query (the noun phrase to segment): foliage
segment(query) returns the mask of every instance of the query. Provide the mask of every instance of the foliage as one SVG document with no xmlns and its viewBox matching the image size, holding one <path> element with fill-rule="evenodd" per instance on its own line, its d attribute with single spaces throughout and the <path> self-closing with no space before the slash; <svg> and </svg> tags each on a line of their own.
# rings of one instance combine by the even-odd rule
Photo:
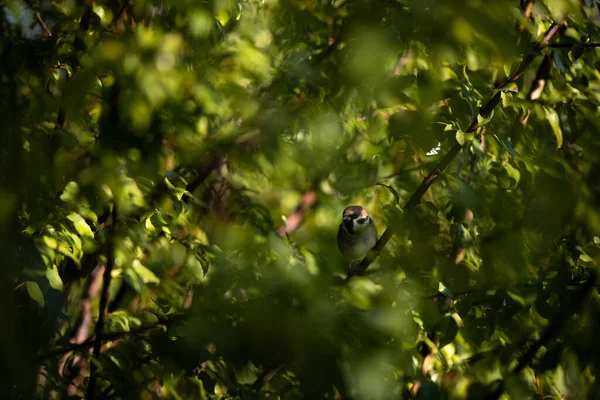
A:
<svg viewBox="0 0 600 400">
<path fill-rule="evenodd" d="M 597 5 L 571 0 L 518 1 L 344 0 L 293 0 L 33 1 L 9 0 L 0 4 L 0 117 L 0 219 L 2 248 L 0 330 L 3 390 L 10 398 L 166 398 L 170 399 L 419 398 L 591 398 L 599 393 L 600 346 L 593 334 L 600 329 L 600 299 L 596 286 L 596 265 L 600 260 L 600 140 Z M 335 236 L 341 212 L 347 204 L 363 204 L 386 237 L 365 272 L 346 280 L 347 265 L 336 249 Z"/>
</svg>

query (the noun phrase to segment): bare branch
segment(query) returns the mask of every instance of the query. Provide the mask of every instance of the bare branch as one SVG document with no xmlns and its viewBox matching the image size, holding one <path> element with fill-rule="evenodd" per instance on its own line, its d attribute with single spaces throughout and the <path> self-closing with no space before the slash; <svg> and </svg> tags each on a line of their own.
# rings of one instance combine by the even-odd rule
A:
<svg viewBox="0 0 600 400">
<path fill-rule="evenodd" d="M 95 327 L 95 337 L 93 345 L 93 356 L 96 360 L 99 357 L 103 338 L 102 337 L 109 294 L 109 290 L 112 276 L 112 271 L 115 263 L 114 256 L 115 232 L 107 237 L 107 250 L 106 255 L 107 261 L 104 269 L 103 280 L 103 289 L 100 301 L 98 320 Z M 90 365 L 90 375 L 87 390 L 86 400 L 93 400 L 95 397 L 97 378 L 97 366 L 93 361 Z M 117 210 L 117 205 L 113 203 L 112 217 L 114 226 L 116 225 L 118 217 Z"/>
<path fill-rule="evenodd" d="M 314 190 L 310 190 L 304 193 L 297 207 L 292 213 L 288 215 L 286 222 L 276 231 L 280 236 L 284 237 L 288 234 L 294 231 L 299 227 L 303 220 L 308 210 L 310 210 L 317 202 L 317 195 Z"/>
<path fill-rule="evenodd" d="M 142 334 L 161 327 L 168 327 L 176 323 L 184 320 L 184 314 L 170 314 L 167 318 L 163 318 L 154 323 L 131 329 L 127 331 L 104 333 L 102 335 L 102 341 L 115 341 L 129 336 Z M 42 360 L 66 353 L 85 350 L 87 352 L 93 350 L 93 346 L 96 340 L 96 336 L 94 335 L 79 343 L 74 344 L 70 346 L 56 349 L 40 356 L 41 361 Z"/>
<path fill-rule="evenodd" d="M 89 276 L 86 290 L 82 296 L 80 303 L 80 314 L 78 324 L 70 341 L 76 345 L 80 345 L 87 341 L 92 320 L 92 303 L 100 291 L 102 284 L 102 276 L 105 269 L 103 265 L 97 265 Z M 68 375 L 72 380 L 67 389 L 69 395 L 75 396 L 82 385 L 83 387 L 83 378 L 86 366 L 85 360 L 79 355 L 72 357 L 72 351 L 67 351 L 60 360 L 59 365 L 59 375 Z"/>
</svg>

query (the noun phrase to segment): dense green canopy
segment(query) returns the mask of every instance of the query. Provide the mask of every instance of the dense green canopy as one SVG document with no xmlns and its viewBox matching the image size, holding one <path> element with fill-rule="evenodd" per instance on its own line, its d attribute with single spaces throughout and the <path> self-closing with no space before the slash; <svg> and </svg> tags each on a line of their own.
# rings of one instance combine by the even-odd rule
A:
<svg viewBox="0 0 600 400">
<path fill-rule="evenodd" d="M 525 399 L 596 398 L 600 392 L 600 297 L 597 291 L 596 266 L 600 259 L 600 31 L 598 2 L 580 0 L 151 0 L 6 0 L 0 4 L 0 370 L 3 398 L 226 399 L 386 399 L 390 398 Z M 354 276 L 347 277 L 347 263 L 337 251 L 336 234 L 344 207 L 362 204 L 373 217 L 382 238 Z"/>
</svg>

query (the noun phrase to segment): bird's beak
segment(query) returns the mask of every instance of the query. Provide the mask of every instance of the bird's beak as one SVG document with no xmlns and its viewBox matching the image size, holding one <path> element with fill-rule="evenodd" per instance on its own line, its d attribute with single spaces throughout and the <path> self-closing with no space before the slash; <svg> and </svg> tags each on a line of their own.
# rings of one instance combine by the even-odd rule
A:
<svg viewBox="0 0 600 400">
<path fill-rule="evenodd" d="M 344 216 L 343 219 L 344 223 L 345 222 L 351 221 L 351 217 L 349 216 Z"/>
</svg>

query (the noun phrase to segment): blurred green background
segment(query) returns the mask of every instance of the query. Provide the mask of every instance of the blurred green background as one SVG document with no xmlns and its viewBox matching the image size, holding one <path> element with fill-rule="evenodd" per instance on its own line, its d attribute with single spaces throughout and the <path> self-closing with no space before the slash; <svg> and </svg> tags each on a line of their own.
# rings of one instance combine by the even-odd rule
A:
<svg viewBox="0 0 600 400">
<path fill-rule="evenodd" d="M 459 0 L 152 0 L 6 0 L 0 4 L 0 340 L 2 393 L 9 399 L 323 399 L 581 399 L 598 397 L 600 299 L 596 285 L 596 265 L 600 260 L 600 98 L 598 2 L 580 0 Z M 353 203 L 363 205 L 376 222 L 380 236 L 388 227 L 394 235 L 363 275 L 346 280 L 347 264 L 337 250 L 336 235 L 343 208 Z M 432 184 L 416 207 L 404 207 L 423 180 Z M 499 92 L 500 101 L 489 116 L 479 113 Z M 548 46 L 535 46 L 548 31 Z"/>
</svg>

